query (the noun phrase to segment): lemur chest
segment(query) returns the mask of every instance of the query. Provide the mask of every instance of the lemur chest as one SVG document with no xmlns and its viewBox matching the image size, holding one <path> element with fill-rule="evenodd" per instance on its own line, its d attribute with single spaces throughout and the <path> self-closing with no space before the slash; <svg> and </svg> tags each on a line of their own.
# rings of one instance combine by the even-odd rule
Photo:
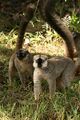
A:
<svg viewBox="0 0 80 120">
<path fill-rule="evenodd" d="M 28 64 L 24 63 L 22 64 L 20 64 L 20 70 L 23 72 L 31 72 L 33 67 L 31 66 L 33 65 L 26 63 Z"/>
</svg>

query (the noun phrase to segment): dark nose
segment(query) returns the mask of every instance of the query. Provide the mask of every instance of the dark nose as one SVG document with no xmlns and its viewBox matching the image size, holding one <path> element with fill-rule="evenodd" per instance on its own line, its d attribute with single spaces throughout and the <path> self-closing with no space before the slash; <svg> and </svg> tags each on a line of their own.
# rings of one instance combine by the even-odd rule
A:
<svg viewBox="0 0 80 120">
<path fill-rule="evenodd" d="M 42 67 L 43 60 L 40 58 L 35 61 L 38 63 L 38 67 Z"/>
</svg>

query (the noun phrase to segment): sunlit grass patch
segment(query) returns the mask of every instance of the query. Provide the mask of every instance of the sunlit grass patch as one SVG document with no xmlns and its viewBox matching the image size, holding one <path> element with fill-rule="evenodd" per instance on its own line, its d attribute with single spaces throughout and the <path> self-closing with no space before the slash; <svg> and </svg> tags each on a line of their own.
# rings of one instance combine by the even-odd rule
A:
<svg viewBox="0 0 80 120">
<path fill-rule="evenodd" d="M 3 110 L 0 108 L 0 120 L 14 120 L 10 118 L 9 117 L 7 113 L 7 111 Z"/>
</svg>

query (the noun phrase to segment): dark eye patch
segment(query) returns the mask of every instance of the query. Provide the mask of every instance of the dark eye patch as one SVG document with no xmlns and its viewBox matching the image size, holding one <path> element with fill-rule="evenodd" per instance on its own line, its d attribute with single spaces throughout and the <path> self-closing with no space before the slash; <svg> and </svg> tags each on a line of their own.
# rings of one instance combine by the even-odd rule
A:
<svg viewBox="0 0 80 120">
<path fill-rule="evenodd" d="M 28 54 L 29 56 L 29 52 L 24 50 L 20 50 L 16 52 L 16 55 L 19 60 L 21 60 L 27 56 Z"/>
<path fill-rule="evenodd" d="M 40 58 L 35 61 L 38 63 L 43 63 L 45 61 Z"/>
<path fill-rule="evenodd" d="M 40 58 L 36 60 L 36 63 L 38 63 L 38 67 L 42 67 L 42 62 L 43 64 L 44 60 Z"/>
</svg>

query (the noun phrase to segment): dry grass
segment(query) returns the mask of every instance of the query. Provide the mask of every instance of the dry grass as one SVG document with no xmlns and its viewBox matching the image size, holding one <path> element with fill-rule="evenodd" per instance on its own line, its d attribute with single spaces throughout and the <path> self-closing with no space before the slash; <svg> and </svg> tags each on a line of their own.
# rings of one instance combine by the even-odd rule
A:
<svg viewBox="0 0 80 120">
<path fill-rule="evenodd" d="M 0 74 L 0 83 L 0 120 L 80 120 L 80 82 L 78 77 L 75 83 L 72 83 L 71 87 L 67 90 L 66 90 L 61 93 L 57 91 L 56 94 L 55 98 L 54 98 L 50 101 L 48 98 L 48 93 L 45 92 L 42 96 L 41 101 L 40 99 L 38 109 L 34 100 L 33 93 L 33 86 L 29 83 L 28 87 L 27 85 L 27 90 L 24 90 L 22 89 L 18 79 L 16 78 L 13 80 L 15 81 L 14 84 L 12 91 L 9 91 L 7 83 L 8 77 L 8 65 L 9 59 L 12 53 L 13 53 L 13 49 L 15 48 L 15 43 L 17 36 L 16 31 L 13 30 L 7 34 L 3 33 L 5 32 L 0 32 Z M 63 42 L 60 37 L 56 34 L 53 34 L 50 29 L 49 32 L 48 30 L 45 35 L 44 33 L 38 32 L 34 34 L 27 33 L 25 34 L 25 38 L 30 39 L 30 44 L 29 51 L 33 53 L 44 53 L 51 56 L 56 55 L 64 55 L 64 47 Z"/>
</svg>

